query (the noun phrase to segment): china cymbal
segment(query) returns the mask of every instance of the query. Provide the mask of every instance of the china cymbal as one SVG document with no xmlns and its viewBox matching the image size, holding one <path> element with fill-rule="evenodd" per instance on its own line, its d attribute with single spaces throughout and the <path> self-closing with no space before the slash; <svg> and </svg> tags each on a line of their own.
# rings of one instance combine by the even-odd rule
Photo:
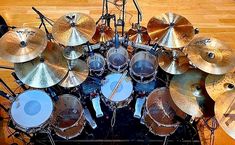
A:
<svg viewBox="0 0 235 145">
<path fill-rule="evenodd" d="M 65 78 L 61 81 L 59 85 L 66 88 L 69 88 L 77 86 L 84 82 L 88 76 L 89 71 L 86 63 L 83 61 L 79 59 L 74 59 L 76 60 L 72 60 L 68 61 L 71 63 L 69 64 L 70 68 L 69 71 Z"/>
<path fill-rule="evenodd" d="M 221 95 L 226 92 L 230 92 L 235 90 L 235 73 L 227 73 L 229 74 L 221 75 L 214 75 L 210 74 L 207 76 L 205 84 L 206 88 L 207 91 L 211 98 L 215 101 L 219 98 L 220 100 Z"/>
<path fill-rule="evenodd" d="M 150 41 L 150 38 L 147 32 L 147 28 L 141 26 L 138 28 L 137 29 L 137 25 L 136 27 L 129 29 L 128 33 L 127 31 L 127 35 L 128 35 L 130 40 L 133 42 L 141 44 L 145 44 Z"/>
<path fill-rule="evenodd" d="M 196 69 L 189 69 L 188 71 L 183 74 L 173 76 L 173 77 L 170 83 L 170 92 L 172 99 L 177 106 L 183 111 L 188 114 L 194 117 L 201 117 L 202 115 L 207 116 L 213 116 L 214 114 L 213 110 L 214 104 L 213 100 L 210 98 L 206 91 L 204 82 L 206 77 L 206 73 Z"/>
<path fill-rule="evenodd" d="M 45 32 L 37 28 L 34 28 L 27 27 L 23 28 L 16 28 L 9 31 L 1 37 L 0 42 L 1 49 L 0 50 L 0 57 L 5 60 L 15 63 L 19 63 L 29 61 L 35 58 L 41 54 L 45 49 L 47 44 L 47 38 Z"/>
<path fill-rule="evenodd" d="M 147 30 L 149 35 L 152 40 L 157 42 L 159 45 L 170 48 L 178 48 L 186 46 L 193 38 L 195 34 L 195 31 L 191 23 L 184 17 L 174 13 L 168 12 L 169 13 L 165 13 L 160 16 L 157 17 L 157 16 L 151 18 L 148 23 L 147 26 Z"/>
<path fill-rule="evenodd" d="M 234 139 L 235 139 L 235 93 L 234 91 L 232 92 L 227 92 L 222 94 L 219 99 L 216 100 L 215 105 L 215 116 L 219 124 L 228 135 Z"/>
<path fill-rule="evenodd" d="M 62 52 L 63 48 L 56 44 L 57 43 L 48 42 L 47 46 L 44 52 L 42 54 L 42 58 L 38 57 L 30 61 L 22 63 L 15 63 L 14 66 L 17 77 L 25 84 L 32 87 L 37 88 L 45 88 L 50 87 L 60 82 L 66 75 L 68 71 L 66 61 L 62 54 Z"/>
<path fill-rule="evenodd" d="M 109 27 L 104 25 L 97 25 L 95 34 L 94 35 L 92 38 L 93 41 L 96 42 L 102 42 L 104 43 L 108 41 L 113 39 L 114 35 L 114 30 L 113 32 L 112 28 Z"/>
<path fill-rule="evenodd" d="M 200 37 L 193 39 L 188 46 L 187 45 L 185 51 L 188 55 L 189 60 L 191 60 L 194 65 L 200 69 L 208 73 L 213 74 L 219 75 L 224 74 L 232 70 L 235 66 L 235 56 L 234 58 L 235 53 L 235 49 L 230 48 L 228 47 L 223 43 L 221 41 L 214 38 L 208 37 Z"/>
<path fill-rule="evenodd" d="M 166 50 L 158 57 L 159 66 L 166 72 L 175 75 L 181 74 L 185 72 L 189 69 L 189 61 L 188 59 L 184 53 L 178 50 L 172 50 L 174 51 Z"/>
<path fill-rule="evenodd" d="M 94 20 L 89 16 L 85 14 L 81 13 L 70 13 L 68 14 L 63 16 L 58 19 L 54 24 L 52 28 L 52 34 L 55 40 L 57 40 L 57 41 L 65 46 L 75 46 L 80 45 L 90 40 L 94 34 L 95 33 L 96 25 Z"/>
<path fill-rule="evenodd" d="M 71 60 L 79 58 L 81 55 L 82 57 L 83 52 L 83 48 L 80 44 L 79 46 L 69 46 L 65 47 L 63 51 L 63 55 L 66 59 Z"/>
</svg>

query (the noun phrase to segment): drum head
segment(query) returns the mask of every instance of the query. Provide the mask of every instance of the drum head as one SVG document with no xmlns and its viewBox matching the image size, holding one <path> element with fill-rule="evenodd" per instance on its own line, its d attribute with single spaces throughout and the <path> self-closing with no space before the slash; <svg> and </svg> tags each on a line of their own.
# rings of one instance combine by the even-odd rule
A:
<svg viewBox="0 0 235 145">
<path fill-rule="evenodd" d="M 12 104 L 10 112 L 13 120 L 16 124 L 23 128 L 30 128 L 39 127 L 49 119 L 52 113 L 53 109 L 53 103 L 49 95 L 42 91 L 38 90 L 28 90 L 19 95 L 16 99 Z"/>
<path fill-rule="evenodd" d="M 105 60 L 102 55 L 95 53 L 94 55 L 89 57 L 87 62 L 88 64 L 88 68 L 89 66 L 90 70 L 98 71 L 104 69 L 105 65 Z"/>
<path fill-rule="evenodd" d="M 125 77 L 122 81 L 116 92 L 112 98 L 111 101 L 113 101 L 117 102 L 122 101 L 126 99 L 131 95 L 133 88 L 132 82 L 131 81 L 129 77 Z M 101 87 L 101 91 L 105 98 L 109 99 L 115 87 L 122 76 L 122 74 L 120 73 L 114 73 L 105 77 L 105 79 L 104 83 Z"/>
</svg>

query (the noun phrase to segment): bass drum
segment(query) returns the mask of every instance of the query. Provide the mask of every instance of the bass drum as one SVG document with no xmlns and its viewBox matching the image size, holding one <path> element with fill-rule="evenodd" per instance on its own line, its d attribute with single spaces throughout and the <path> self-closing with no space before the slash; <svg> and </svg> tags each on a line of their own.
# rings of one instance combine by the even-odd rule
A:
<svg viewBox="0 0 235 145">
<path fill-rule="evenodd" d="M 83 113 L 84 111 L 82 105 L 77 97 L 70 94 L 64 94 L 60 96 L 59 95 L 59 100 L 56 102 L 55 107 L 55 111 L 53 115 L 52 124 L 54 127 L 55 133 L 60 137 L 66 139 L 70 139 L 80 135 L 85 125 L 85 118 Z"/>
</svg>

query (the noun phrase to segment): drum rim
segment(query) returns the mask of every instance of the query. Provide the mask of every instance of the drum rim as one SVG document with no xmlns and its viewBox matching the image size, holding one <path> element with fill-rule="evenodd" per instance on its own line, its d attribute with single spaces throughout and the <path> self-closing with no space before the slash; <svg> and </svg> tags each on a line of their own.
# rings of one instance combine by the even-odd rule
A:
<svg viewBox="0 0 235 145">
<path fill-rule="evenodd" d="M 102 55 L 98 53 L 94 53 L 94 55 L 92 56 L 89 56 L 87 59 L 87 64 L 88 68 L 92 71 L 103 71 L 106 65 L 106 63 L 105 59 Z M 89 64 L 91 64 L 89 63 L 93 61 L 91 61 L 91 57 L 95 57 L 94 56 L 98 56 L 101 60 L 102 58 L 102 61 L 103 67 L 99 69 L 92 69 Z"/>
</svg>

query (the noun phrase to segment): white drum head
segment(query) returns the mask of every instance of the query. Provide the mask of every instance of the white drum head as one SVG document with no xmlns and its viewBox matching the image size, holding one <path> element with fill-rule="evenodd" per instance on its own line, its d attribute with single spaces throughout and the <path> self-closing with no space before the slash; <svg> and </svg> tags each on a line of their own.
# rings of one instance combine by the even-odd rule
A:
<svg viewBox="0 0 235 145">
<path fill-rule="evenodd" d="M 12 118 L 15 122 L 17 124 L 21 127 L 24 128 L 31 128 L 38 127 L 47 121 L 50 117 L 52 113 L 53 109 L 53 103 L 49 95 L 44 92 L 39 90 L 28 90 L 19 95 L 13 103 L 12 102 L 11 110 L 10 110 Z"/>
<path fill-rule="evenodd" d="M 122 81 L 116 92 L 112 98 L 111 101 L 113 101 L 117 102 L 122 101 L 126 99 L 131 95 L 133 88 L 133 86 L 131 81 L 129 77 L 125 77 Z M 101 91 L 105 98 L 109 99 L 115 87 L 120 79 L 122 75 L 121 73 L 113 73 L 115 74 L 111 74 L 105 77 L 105 81 L 103 85 L 101 87 Z"/>
</svg>

